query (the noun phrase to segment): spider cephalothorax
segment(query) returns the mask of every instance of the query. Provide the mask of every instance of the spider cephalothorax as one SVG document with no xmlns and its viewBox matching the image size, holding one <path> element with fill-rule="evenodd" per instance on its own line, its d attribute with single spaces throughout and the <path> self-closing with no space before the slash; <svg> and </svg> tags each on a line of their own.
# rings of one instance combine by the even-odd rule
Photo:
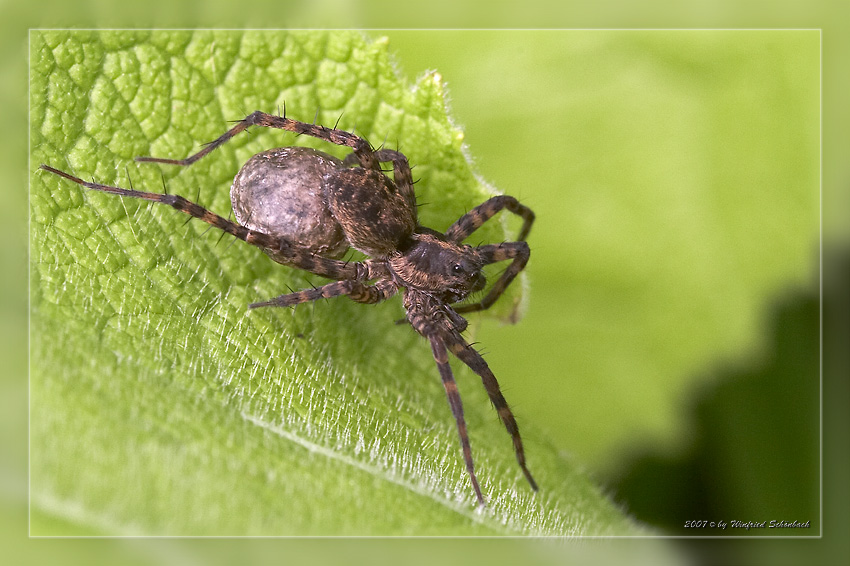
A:
<svg viewBox="0 0 850 566">
<path fill-rule="evenodd" d="M 88 182 L 44 164 L 41 168 L 90 189 L 163 203 L 197 218 L 262 249 L 275 261 L 336 280 L 320 287 L 286 294 L 249 307 L 290 306 L 323 298 L 345 295 L 360 303 L 378 303 L 401 291 L 407 320 L 418 333 L 429 340 L 459 432 L 465 463 L 479 503 L 485 504 L 475 473 L 460 397 L 448 361 L 449 351 L 479 375 L 499 416 L 512 437 L 517 460 L 533 490 L 538 488 L 526 465 L 523 446 L 515 420 L 487 363 L 461 336 L 468 323 L 460 314 L 489 308 L 525 266 L 531 253 L 525 241 L 535 217 L 532 211 L 510 196 L 495 196 L 460 217 L 444 234 L 419 225 L 412 179 L 407 157 L 395 150 L 374 150 L 366 140 L 343 130 L 327 128 L 256 111 L 197 153 L 183 160 L 141 157 L 137 161 L 190 165 L 250 126 L 277 128 L 311 136 L 354 149 L 344 161 L 312 149 L 290 147 L 270 150 L 254 156 L 237 174 L 230 193 L 237 224 L 179 196 L 145 192 Z M 473 247 L 462 242 L 485 222 L 505 208 L 524 219 L 517 241 Z M 480 302 L 454 306 L 486 286 L 483 266 L 506 260 L 511 262 Z M 345 262 L 338 259 L 351 246 L 371 257 L 363 262 Z M 382 171 L 380 163 L 393 163 L 392 179 Z"/>
<path fill-rule="evenodd" d="M 397 254 L 389 258 L 387 262 L 391 272 L 402 288 L 430 293 L 445 303 L 454 303 L 464 300 L 470 293 L 482 290 L 485 286 L 486 282 L 483 272 L 483 263 L 477 253 L 476 249 L 470 246 L 447 241 L 443 235 L 421 227 L 417 232 L 411 235 Z"/>
</svg>

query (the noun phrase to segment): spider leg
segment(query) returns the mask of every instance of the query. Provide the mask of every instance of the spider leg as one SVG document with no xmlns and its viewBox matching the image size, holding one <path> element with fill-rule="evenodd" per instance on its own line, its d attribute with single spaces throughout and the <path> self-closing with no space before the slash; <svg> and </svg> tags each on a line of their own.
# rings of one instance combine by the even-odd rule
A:
<svg viewBox="0 0 850 566">
<path fill-rule="evenodd" d="M 462 216 L 444 234 L 449 241 L 460 243 L 501 210 L 506 209 L 523 218 L 523 225 L 517 240 L 525 241 L 535 218 L 533 211 L 529 208 L 519 203 L 516 198 L 505 195 L 499 195 L 491 198 Z"/>
<path fill-rule="evenodd" d="M 445 344 L 439 337 L 432 334 L 429 338 L 434 358 L 439 370 L 451 409 L 453 415 L 455 419 L 462 446 L 464 461 L 480 506 L 486 505 L 475 474 L 470 444 L 463 412 L 463 408 L 459 392 L 448 361 L 448 356 Z"/>
<path fill-rule="evenodd" d="M 530 251 L 527 243 L 523 241 L 486 245 L 475 249 L 485 265 L 509 259 L 513 260 L 508 267 L 480 302 L 453 307 L 457 313 L 465 313 L 486 310 L 501 296 L 508 286 L 525 266 L 530 256 Z"/>
<path fill-rule="evenodd" d="M 345 295 L 357 302 L 372 304 L 380 302 L 389 298 L 395 294 L 397 288 L 390 280 L 383 280 L 374 285 L 369 285 L 353 280 L 344 280 L 331 283 L 315 288 L 282 295 L 267 301 L 250 304 L 248 308 L 254 308 L 270 306 L 287 307 L 294 306 L 302 303 L 314 301 L 323 298 L 330 298 Z"/>
<path fill-rule="evenodd" d="M 453 327 L 457 332 L 463 332 L 467 329 L 468 325 L 468 321 L 457 313 L 455 309 L 449 305 L 444 306 L 444 311 L 449 321 Z"/>
<path fill-rule="evenodd" d="M 137 157 L 135 161 L 144 162 L 149 162 L 188 166 L 200 159 L 227 142 L 236 135 L 252 126 L 258 126 L 285 130 L 314 137 L 338 145 L 352 147 L 361 166 L 368 169 L 377 169 L 379 164 L 369 143 L 364 139 L 346 131 L 328 128 L 266 113 L 258 110 L 249 115 L 219 137 L 205 146 L 202 150 L 184 159 L 177 159 L 150 157 Z"/>
<path fill-rule="evenodd" d="M 347 262 L 325 258 L 293 245 L 285 241 L 245 227 L 224 218 L 178 195 L 152 193 L 122 188 L 86 181 L 58 169 L 42 164 L 39 168 L 78 184 L 86 188 L 125 197 L 131 197 L 164 204 L 205 222 L 248 243 L 261 248 L 275 251 L 275 260 L 331 279 L 346 279 L 363 280 L 371 278 L 373 268 L 362 262 Z"/>
<path fill-rule="evenodd" d="M 478 352 L 467 343 L 458 332 L 451 330 L 445 333 L 446 342 L 450 351 L 477 374 L 481 377 L 484 386 L 500 418 L 511 436 L 517 460 L 525 476 L 533 490 L 537 491 L 538 487 L 527 467 L 522 442 L 517 423 L 506 401 L 501 392 L 498 382 L 487 364 Z"/>
</svg>

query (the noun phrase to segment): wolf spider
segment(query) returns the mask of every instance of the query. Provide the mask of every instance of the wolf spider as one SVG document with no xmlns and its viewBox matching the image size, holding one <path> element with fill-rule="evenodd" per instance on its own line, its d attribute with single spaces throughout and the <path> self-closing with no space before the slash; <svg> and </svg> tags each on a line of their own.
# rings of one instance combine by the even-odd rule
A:
<svg viewBox="0 0 850 566">
<path fill-rule="evenodd" d="M 180 196 L 145 192 L 89 182 L 44 164 L 40 168 L 90 189 L 166 204 L 264 250 L 275 261 L 337 281 L 319 287 L 286 294 L 248 306 L 252 308 L 270 306 L 288 307 L 311 301 L 344 295 L 359 303 L 379 303 L 402 289 L 407 322 L 429 341 L 458 430 L 465 464 L 480 506 L 486 505 L 475 474 L 461 400 L 448 360 L 449 351 L 479 375 L 491 401 L 511 437 L 518 463 L 534 491 L 538 487 L 527 467 L 518 426 L 486 361 L 461 336 L 468 323 L 460 314 L 489 309 L 529 261 L 530 250 L 525 241 L 534 220 L 534 213 L 511 196 L 495 196 L 460 217 L 443 234 L 419 224 L 410 166 L 404 154 L 390 149 L 373 149 L 365 139 L 348 132 L 256 111 L 198 152 L 182 160 L 138 156 L 137 161 L 189 166 L 251 126 L 281 129 L 318 138 L 354 150 L 342 161 L 315 150 L 284 148 L 265 160 L 272 170 L 288 169 L 291 175 L 280 182 L 289 188 L 272 187 L 254 191 L 256 183 L 268 179 L 271 169 L 242 168 L 230 193 L 239 224 L 224 218 Z M 473 247 L 462 242 L 503 208 L 523 218 L 523 223 L 517 241 Z M 479 302 L 454 306 L 471 294 L 485 289 L 484 265 L 511 259 L 511 263 Z M 361 262 L 348 262 L 333 258 L 350 246 L 372 257 Z M 332 235 L 318 236 L 317 215 L 325 217 L 318 224 L 330 225 Z M 392 163 L 393 177 L 385 176 L 380 163 Z M 275 190 L 291 190 L 274 205 Z M 290 226 L 308 221 L 297 235 Z M 304 183 L 315 190 L 292 193 L 293 185 L 302 191 Z M 280 203 L 293 210 L 279 212 Z"/>
</svg>

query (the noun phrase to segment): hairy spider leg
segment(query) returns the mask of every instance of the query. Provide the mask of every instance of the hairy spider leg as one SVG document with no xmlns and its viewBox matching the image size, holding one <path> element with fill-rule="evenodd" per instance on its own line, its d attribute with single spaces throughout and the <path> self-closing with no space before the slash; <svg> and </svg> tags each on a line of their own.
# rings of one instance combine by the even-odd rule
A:
<svg viewBox="0 0 850 566">
<path fill-rule="evenodd" d="M 433 334 L 429 338 L 431 345 L 433 356 L 438 367 L 451 409 L 453 415 L 455 419 L 462 446 L 464 461 L 480 506 L 484 507 L 486 504 L 479 486 L 475 473 L 468 433 L 463 413 L 462 401 L 448 361 L 448 356 L 445 343 Z"/>
<path fill-rule="evenodd" d="M 523 218 L 523 225 L 517 240 L 525 241 L 535 218 L 533 211 L 527 207 L 519 203 L 516 198 L 506 195 L 500 195 L 491 198 L 471 210 L 456 221 L 445 233 L 445 237 L 450 241 L 460 243 L 501 210 L 506 209 Z"/>
<path fill-rule="evenodd" d="M 538 487 L 526 465 L 523 445 L 516 421 L 501 391 L 497 380 L 488 365 L 477 351 L 464 340 L 456 330 L 449 330 L 443 333 L 450 352 L 454 355 L 481 377 L 483 384 L 494 407 L 512 439 L 517 460 L 525 476 L 533 490 L 537 491 Z"/>
<path fill-rule="evenodd" d="M 475 248 L 485 265 L 509 259 L 514 260 L 493 286 L 481 302 L 454 307 L 458 313 L 474 312 L 487 309 L 500 297 L 519 272 L 525 267 L 530 255 L 529 249 L 525 242 L 535 218 L 533 211 L 520 203 L 516 198 L 506 195 L 500 195 L 491 198 L 471 210 L 456 221 L 445 233 L 446 239 L 459 244 L 499 212 L 505 209 L 523 218 L 523 225 L 518 236 L 518 241 L 494 245 L 488 245 Z"/>
<path fill-rule="evenodd" d="M 530 258 L 530 251 L 527 243 L 523 241 L 510 242 L 480 246 L 476 250 L 484 265 L 511 259 L 513 260 L 480 302 L 456 306 L 454 308 L 456 312 L 461 313 L 475 312 L 488 309 L 499 298 L 514 279 L 524 268 Z"/>
<path fill-rule="evenodd" d="M 295 306 L 302 303 L 314 301 L 324 298 L 331 298 L 345 295 L 357 302 L 371 304 L 383 301 L 395 295 L 397 288 L 390 280 L 383 280 L 374 285 L 369 285 L 353 280 L 343 280 L 324 285 L 313 289 L 304 290 L 282 295 L 267 301 L 250 304 L 248 308 L 254 308 L 270 306 L 286 307 Z"/>
<path fill-rule="evenodd" d="M 354 134 L 342 130 L 330 129 L 320 125 L 310 124 L 287 118 L 266 113 L 258 110 L 252 113 L 238 123 L 215 140 L 209 143 L 200 151 L 184 159 L 159 158 L 142 156 L 135 159 L 139 162 L 149 162 L 188 166 L 200 159 L 227 142 L 236 135 L 252 126 L 258 126 L 285 130 L 314 137 L 338 145 L 351 147 L 361 166 L 367 169 L 379 170 L 380 166 L 368 141 Z"/>
<path fill-rule="evenodd" d="M 245 227 L 224 218 L 178 195 L 151 193 L 88 182 L 58 169 L 42 164 L 39 168 L 71 181 L 86 188 L 116 195 L 143 199 L 148 201 L 162 203 L 203 221 L 252 245 L 277 251 L 287 264 L 312 273 L 332 279 L 342 279 L 365 280 L 371 278 L 370 266 L 360 262 L 347 262 L 325 258 L 293 245 L 285 241 Z"/>
</svg>

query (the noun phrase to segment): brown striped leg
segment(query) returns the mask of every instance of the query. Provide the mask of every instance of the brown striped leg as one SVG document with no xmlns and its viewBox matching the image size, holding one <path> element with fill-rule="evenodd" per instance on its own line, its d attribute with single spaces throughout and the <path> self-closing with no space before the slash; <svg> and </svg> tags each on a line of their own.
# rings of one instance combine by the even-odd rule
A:
<svg viewBox="0 0 850 566">
<path fill-rule="evenodd" d="M 535 216 L 531 209 L 521 204 L 513 197 L 505 195 L 493 197 L 470 211 L 455 222 L 444 234 L 449 241 L 460 243 L 501 210 L 506 209 L 523 218 L 523 225 L 517 240 L 525 241 L 533 223 Z"/>
<path fill-rule="evenodd" d="M 248 308 L 254 308 L 270 306 L 287 307 L 294 306 L 302 303 L 314 301 L 323 298 L 329 298 L 346 295 L 356 302 L 373 304 L 387 299 L 394 295 L 397 289 L 390 281 L 382 281 L 375 285 L 368 285 L 352 280 L 343 280 L 321 286 L 317 288 L 290 293 L 262 302 L 250 304 Z"/>
<path fill-rule="evenodd" d="M 450 305 L 444 305 L 444 311 L 450 323 L 454 329 L 458 332 L 464 332 L 468 326 L 468 321 L 457 313 Z"/>
<path fill-rule="evenodd" d="M 508 286 L 526 265 L 530 255 L 529 246 L 523 241 L 488 245 L 475 248 L 484 265 L 506 260 L 513 259 L 511 263 L 481 301 L 477 303 L 455 306 L 455 311 L 459 313 L 473 312 L 487 309 L 498 299 Z"/>
<path fill-rule="evenodd" d="M 202 150 L 184 159 L 178 159 L 147 157 L 137 157 L 135 161 L 160 163 L 187 166 L 202 158 L 234 137 L 234 136 L 252 126 L 258 126 L 285 130 L 318 138 L 335 144 L 353 148 L 361 166 L 368 169 L 377 169 L 379 165 L 368 142 L 364 139 L 345 131 L 302 122 L 283 117 L 265 113 L 260 111 L 255 111 L 219 137 L 205 146 Z"/>
<path fill-rule="evenodd" d="M 276 251 L 275 260 L 315 274 L 333 279 L 368 279 L 371 274 L 369 266 L 358 262 L 347 262 L 329 259 L 313 254 L 306 250 L 293 246 L 285 241 L 257 231 L 251 230 L 211 212 L 203 207 L 180 196 L 167 194 L 151 193 L 88 182 L 58 169 L 42 164 L 40 168 L 78 184 L 86 188 L 125 197 L 131 197 L 164 204 L 205 222 L 252 245 Z"/>
<path fill-rule="evenodd" d="M 480 506 L 486 505 L 475 474 L 469 439 L 463 412 L 462 402 L 448 360 L 448 356 L 445 345 L 439 337 L 429 336 L 433 355 L 439 370 L 452 412 L 455 419 L 462 446 L 464 461 Z"/>
<path fill-rule="evenodd" d="M 487 364 L 478 352 L 473 349 L 457 332 L 447 332 L 446 336 L 448 348 L 454 355 L 481 377 L 484 386 L 499 416 L 509 433 L 512 439 L 517 460 L 525 476 L 533 490 L 537 491 L 538 487 L 526 465 L 523 445 L 517 423 L 500 390 L 498 382 Z"/>
</svg>

